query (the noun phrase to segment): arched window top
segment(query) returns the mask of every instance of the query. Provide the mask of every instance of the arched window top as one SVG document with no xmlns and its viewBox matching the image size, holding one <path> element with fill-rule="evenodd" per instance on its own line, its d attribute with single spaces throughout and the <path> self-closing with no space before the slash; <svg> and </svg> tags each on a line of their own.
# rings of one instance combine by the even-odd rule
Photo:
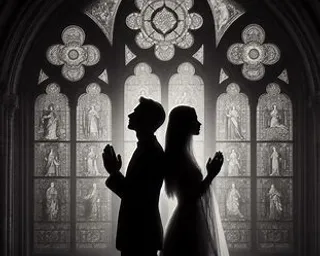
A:
<svg viewBox="0 0 320 256">
<path fill-rule="evenodd" d="M 249 102 L 248 97 L 244 94 L 240 92 L 240 87 L 236 83 L 232 83 L 227 86 L 226 93 L 221 94 L 218 98 L 217 103 L 217 140 L 250 140 L 250 113 Z"/>
<path fill-rule="evenodd" d="M 111 115 L 112 111 L 110 98 L 106 94 L 102 94 L 100 86 L 96 82 L 88 85 L 86 89 L 87 93 L 81 95 L 78 100 L 77 113 L 77 140 L 111 141 L 112 137 L 112 128 L 111 124 L 112 120 Z"/>
<path fill-rule="evenodd" d="M 42 94 L 38 96 L 35 102 L 35 140 L 70 140 L 70 134 L 69 127 L 70 123 L 69 116 L 70 115 L 69 111 L 68 100 L 65 95 L 60 93 L 60 88 L 57 84 L 53 83 L 47 86 L 46 90 L 46 94 Z"/>
<path fill-rule="evenodd" d="M 282 93 L 279 85 L 275 83 L 270 83 L 266 89 L 267 93 L 260 96 L 258 101 L 257 112 L 257 140 L 279 140 L 281 141 L 292 140 L 292 126 L 293 122 L 292 117 L 292 104 L 290 99 L 287 95 Z"/>
</svg>

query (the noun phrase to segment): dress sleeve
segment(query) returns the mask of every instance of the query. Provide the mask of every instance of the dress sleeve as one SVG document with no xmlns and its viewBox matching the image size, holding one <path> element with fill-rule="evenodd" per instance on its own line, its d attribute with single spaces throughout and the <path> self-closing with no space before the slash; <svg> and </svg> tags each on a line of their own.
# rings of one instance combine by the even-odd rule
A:
<svg viewBox="0 0 320 256">
<path fill-rule="evenodd" d="M 205 178 L 202 181 L 200 185 L 200 189 L 199 193 L 201 197 L 202 196 L 210 189 L 210 186 L 215 176 L 208 174 L 207 174 Z"/>
</svg>

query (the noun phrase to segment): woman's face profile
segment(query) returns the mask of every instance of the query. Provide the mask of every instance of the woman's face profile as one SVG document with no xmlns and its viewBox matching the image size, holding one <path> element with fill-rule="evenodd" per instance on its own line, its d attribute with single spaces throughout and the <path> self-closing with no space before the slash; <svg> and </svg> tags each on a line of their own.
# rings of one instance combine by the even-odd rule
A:
<svg viewBox="0 0 320 256">
<path fill-rule="evenodd" d="M 195 110 L 193 110 L 193 113 L 191 119 L 191 134 L 194 135 L 198 135 L 200 134 L 200 130 L 201 124 L 198 120 Z"/>
</svg>

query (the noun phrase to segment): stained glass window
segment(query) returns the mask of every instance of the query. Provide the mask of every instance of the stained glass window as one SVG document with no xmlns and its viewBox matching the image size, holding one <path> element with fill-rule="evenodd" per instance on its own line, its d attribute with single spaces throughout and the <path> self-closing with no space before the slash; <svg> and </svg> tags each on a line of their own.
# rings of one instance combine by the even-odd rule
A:
<svg viewBox="0 0 320 256">
<path fill-rule="evenodd" d="M 106 94 L 101 93 L 101 89 L 98 84 L 92 83 L 87 86 L 86 93 L 81 95 L 78 100 L 77 113 L 77 138 L 76 153 L 77 163 L 76 174 L 77 178 L 76 187 L 76 214 L 77 218 L 76 231 L 76 238 L 77 248 L 105 248 L 111 245 L 112 237 L 112 198 L 111 191 L 105 188 L 105 181 L 107 173 L 104 169 L 101 156 L 104 148 L 107 143 L 111 144 L 112 136 L 111 124 L 112 120 L 111 113 L 112 113 L 111 102 L 109 98 Z"/>
<path fill-rule="evenodd" d="M 108 176 L 103 166 L 101 154 L 106 144 L 112 144 L 113 130 L 120 128 L 112 126 L 112 110 L 124 119 L 124 133 L 116 136 L 117 142 L 124 143 L 123 151 L 119 152 L 123 157 L 123 171 L 127 167 L 137 142 L 135 133 L 127 128 L 128 116 L 139 103 L 138 99 L 142 96 L 161 102 L 168 113 L 177 105 L 187 105 L 195 107 L 199 120 L 208 131 L 214 130 L 215 136 L 205 138 L 204 128 L 194 139 L 194 155 L 205 173 L 205 148 L 214 148 L 223 152 L 225 161 L 221 171 L 215 180 L 213 188 L 216 195 L 229 249 L 233 252 L 247 253 L 260 251 L 269 252 L 287 251 L 293 245 L 293 159 L 294 155 L 292 102 L 289 97 L 281 92 L 280 86 L 274 83 L 268 85 L 263 95 L 254 95 L 257 91 L 261 92 L 261 83 L 270 77 L 270 65 L 278 65 L 282 53 L 273 40 L 266 40 L 266 33 L 260 24 L 250 24 L 242 30 L 242 40 L 220 48 L 225 50 L 224 55 L 229 61 L 228 65 L 222 66 L 218 63 L 212 67 L 212 76 L 208 74 L 208 65 L 214 64 L 211 57 L 216 54 L 203 37 L 202 31 L 211 26 L 205 12 L 200 11 L 201 4 L 191 0 L 137 0 L 131 5 L 135 10 L 125 8 L 124 22 L 116 26 L 129 33 L 124 37 L 123 32 L 114 32 L 115 19 L 121 0 L 100 0 L 87 7 L 84 12 L 100 27 L 107 38 L 104 50 L 94 46 L 102 44 L 87 41 L 94 36 L 81 25 L 69 25 L 57 35 L 63 40 L 61 44 L 51 42 L 46 55 L 47 65 L 37 73 L 39 89 L 48 84 L 44 93 L 36 99 L 34 107 L 33 222 L 34 252 L 56 249 L 72 251 L 83 249 L 115 248 L 115 225 L 116 219 L 112 219 L 112 209 L 118 208 L 116 198 L 104 183 Z M 217 47 L 232 24 L 245 13 L 245 9 L 233 0 L 208 0 L 213 15 L 212 26 L 215 30 Z M 172 214 L 177 202 L 167 198 L 163 189 L 161 190 L 160 208 L 164 229 Z M 286 87 L 289 83 L 288 69 L 277 67 L 276 80 Z M 233 68 L 238 66 L 249 83 L 241 86 L 232 82 L 234 78 Z M 66 81 L 62 90 L 66 95 L 60 93 L 60 85 L 50 82 L 55 80 L 49 67 L 61 66 L 58 81 Z M 121 49 L 117 53 L 123 60 L 109 64 L 110 49 Z M 216 127 L 210 127 L 208 120 L 213 108 L 216 112 Z M 111 96 L 125 104 L 119 109 L 112 109 Z M 156 134 L 160 143 L 164 146 L 164 125 Z M 116 75 L 108 72 L 107 65 L 120 72 Z M 210 97 L 222 88 L 226 90 L 216 98 Z M 115 40 L 113 46 L 113 36 L 117 33 L 122 40 Z M 70 93 L 70 88 L 77 88 L 75 93 Z M 174 56 L 184 58 L 181 62 Z"/>
<path fill-rule="evenodd" d="M 282 93 L 279 84 L 272 83 L 268 85 L 266 89 L 267 93 L 260 96 L 257 108 L 257 138 L 259 142 L 257 144 L 257 207 L 257 239 L 259 249 L 265 251 L 279 251 L 292 249 L 293 244 L 293 218 L 292 213 L 293 197 L 293 186 L 292 182 L 293 174 L 293 152 L 292 129 L 292 104 L 288 96 Z"/>
<path fill-rule="evenodd" d="M 67 97 L 60 93 L 60 87 L 53 83 L 47 86 L 46 93 L 39 95 L 35 102 L 35 109 L 34 152 L 35 156 L 34 171 L 34 249 L 39 252 L 49 248 L 56 249 L 70 250 L 73 242 L 72 237 L 75 237 L 76 248 L 105 248 L 110 246 L 112 242 L 112 201 L 111 192 L 107 190 L 104 184 L 107 174 L 103 166 L 101 155 L 105 145 L 112 142 L 112 133 L 111 102 L 108 96 L 102 93 L 99 84 L 93 83 L 88 85 L 85 93 L 78 98 L 78 104 L 76 110 L 76 126 L 70 127 L 70 111 Z M 76 143 L 69 139 L 72 131 L 76 136 Z M 72 219 L 77 220 L 74 227 Z M 75 191 L 75 202 L 72 195 Z M 72 211 L 72 205 L 77 207 Z M 73 147 L 75 154 L 70 151 Z"/>
<path fill-rule="evenodd" d="M 35 251 L 52 248 L 67 249 L 70 247 L 70 237 L 71 233 L 70 224 L 70 181 L 70 130 L 69 119 L 70 111 L 67 97 L 60 93 L 60 88 L 57 84 L 53 83 L 47 86 L 46 93 L 38 96 L 35 102 L 34 153 L 34 173 L 33 177 L 34 191 L 34 233 L 34 247 Z"/>
<path fill-rule="evenodd" d="M 216 148 L 224 154 L 224 164 L 218 176 L 214 182 L 214 189 L 217 196 L 221 217 L 225 231 L 228 246 L 230 250 L 249 250 L 251 247 L 251 200 L 251 155 L 250 132 L 250 111 L 248 98 L 245 94 L 241 93 L 239 85 L 235 83 L 230 83 L 226 89 L 226 93 L 221 94 L 218 98 L 216 111 L 217 115 L 216 121 L 217 125 L 216 130 L 216 135 L 217 141 Z"/>
</svg>

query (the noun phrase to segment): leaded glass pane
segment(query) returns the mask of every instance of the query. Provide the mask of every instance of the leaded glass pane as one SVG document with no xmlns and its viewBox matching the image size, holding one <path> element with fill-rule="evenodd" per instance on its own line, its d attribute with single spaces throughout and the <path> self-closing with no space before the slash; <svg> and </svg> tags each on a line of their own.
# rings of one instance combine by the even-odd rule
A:
<svg viewBox="0 0 320 256">
<path fill-rule="evenodd" d="M 134 75 L 128 77 L 125 83 L 124 104 L 124 123 L 126 127 L 128 123 L 128 116 L 134 109 L 139 103 L 139 99 L 141 96 L 152 99 L 156 101 L 161 102 L 161 87 L 159 78 L 153 73 L 151 68 L 148 64 L 144 63 L 140 63 L 135 67 L 134 71 Z M 126 128 L 125 131 L 124 134 L 125 141 L 135 141 L 136 139 L 135 132 L 132 131 Z M 160 132 L 160 128 L 159 130 L 158 135 Z"/>
<path fill-rule="evenodd" d="M 48 249 L 52 250 L 53 249 L 69 249 L 70 247 L 70 224 L 68 223 L 34 223 L 34 246 L 35 252 L 40 252 L 45 250 Z"/>
<path fill-rule="evenodd" d="M 77 248 L 107 248 L 113 246 L 114 246 L 112 240 L 112 224 L 110 223 L 77 223 L 76 226 L 76 239 L 77 245 L 76 243 Z"/>
<path fill-rule="evenodd" d="M 105 143 L 78 143 L 77 146 L 77 176 L 93 177 L 96 176 L 104 176 L 108 175 L 103 165 L 102 156 L 103 150 L 106 145 Z"/>
<path fill-rule="evenodd" d="M 186 62 L 182 64 L 178 67 L 178 72 L 171 77 L 169 81 L 169 110 L 171 111 L 175 106 L 182 105 L 186 105 L 194 107 L 196 111 L 199 121 L 204 125 L 204 83 L 200 76 L 195 75 L 195 69 L 191 63 Z M 204 134 L 202 131 L 199 136 L 195 136 L 194 138 L 196 141 L 204 139 Z"/>
<path fill-rule="evenodd" d="M 70 176 L 70 145 L 66 143 L 35 143 L 35 171 L 34 176 L 44 176 L 49 177 L 66 176 Z"/>
<path fill-rule="evenodd" d="M 221 151 L 224 156 L 224 163 L 218 176 L 237 176 L 235 177 L 244 176 L 250 176 L 251 157 L 250 144 L 248 143 L 217 143 L 216 148 L 217 146 L 217 150 Z"/>
<path fill-rule="evenodd" d="M 291 143 L 257 143 L 257 176 L 271 176 L 275 177 L 284 176 L 293 176 L 293 151 Z"/>
<path fill-rule="evenodd" d="M 273 222 L 280 221 L 288 221 L 292 220 L 292 179 L 288 178 L 272 178 L 268 179 L 257 179 L 257 191 L 258 201 L 257 205 L 258 215 L 258 221 L 269 221 Z"/>
<path fill-rule="evenodd" d="M 217 177 L 214 181 L 214 189 L 216 197 L 218 202 L 221 218 L 225 231 L 227 242 L 230 249 L 240 250 L 241 249 L 247 249 L 251 247 L 251 200 L 251 183 L 249 178 L 227 178 L 229 179 Z"/>
<path fill-rule="evenodd" d="M 70 219 L 70 183 L 68 179 L 51 179 L 34 179 L 34 221 L 39 222 L 53 222 L 55 223 L 69 221 Z"/>
<path fill-rule="evenodd" d="M 99 85 L 95 83 L 91 83 L 93 84 L 88 85 L 86 90 L 87 92 L 79 97 L 77 109 L 77 140 L 84 141 L 92 140 L 105 141 L 110 141 L 112 137 L 112 132 L 111 128 L 112 116 L 111 102 L 108 96 L 101 93 L 101 89 Z"/>
<path fill-rule="evenodd" d="M 217 102 L 217 140 L 250 140 L 250 112 L 248 98 L 244 93 L 240 93 L 240 89 L 238 85 L 232 82 L 226 89 L 227 93 L 224 93 L 219 96 Z"/>
<path fill-rule="evenodd" d="M 281 93 L 280 86 L 274 83 L 272 83 L 267 86 L 267 93 L 260 96 L 258 103 L 257 110 L 257 140 L 281 140 L 283 141 L 292 140 L 292 105 L 291 101 L 287 95 Z"/>
<path fill-rule="evenodd" d="M 60 88 L 57 84 L 53 83 L 48 85 L 46 89 L 46 94 L 39 95 L 35 102 L 35 117 L 34 121 L 35 125 L 34 130 L 34 136 L 35 140 L 46 140 L 50 141 L 59 140 L 65 141 L 70 139 L 70 132 L 69 128 L 70 122 L 69 117 L 70 113 L 68 104 L 68 100 L 66 96 L 60 93 Z"/>
<path fill-rule="evenodd" d="M 112 212 L 111 191 L 105 187 L 105 179 L 98 179 L 88 178 L 86 179 L 77 179 L 77 218 L 78 222 L 97 222 L 112 221 Z"/>
<path fill-rule="evenodd" d="M 223 222 L 223 226 L 228 247 L 230 251 L 249 250 L 251 247 L 251 223 L 249 222 Z"/>
<path fill-rule="evenodd" d="M 216 178 L 214 181 L 214 186 L 215 192 L 219 206 L 222 221 L 251 221 L 251 213 L 250 209 L 251 201 L 250 195 L 251 191 L 250 178 Z"/>
<path fill-rule="evenodd" d="M 257 229 L 258 249 L 264 251 L 275 252 L 288 251 L 292 251 L 293 247 L 293 222 L 259 222 L 257 225 Z"/>
<path fill-rule="evenodd" d="M 76 232 L 76 236 L 77 248 L 105 248 L 110 246 L 112 241 L 112 198 L 111 191 L 105 187 L 105 179 L 100 179 L 86 178 L 86 179 L 77 179 L 77 195 L 76 200 L 77 204 L 76 213 L 77 217 Z"/>
</svg>

